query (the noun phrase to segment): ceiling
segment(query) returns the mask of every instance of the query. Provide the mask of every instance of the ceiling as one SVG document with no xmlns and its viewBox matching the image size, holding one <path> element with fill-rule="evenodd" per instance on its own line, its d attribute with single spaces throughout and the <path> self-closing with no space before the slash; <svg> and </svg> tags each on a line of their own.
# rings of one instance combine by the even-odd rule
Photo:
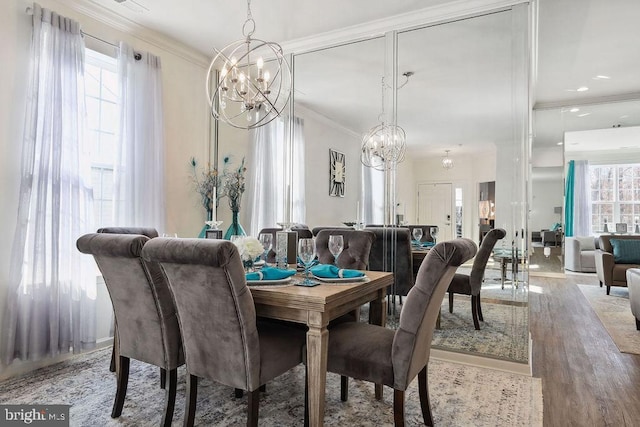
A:
<svg viewBox="0 0 640 427">
<path fill-rule="evenodd" d="M 554 147 L 562 139 L 564 130 L 594 129 L 603 127 L 640 125 L 640 30 L 640 0 L 539 0 L 537 79 L 534 92 L 536 109 L 534 146 Z M 416 73 L 398 93 L 398 122 L 406 129 L 408 143 L 412 152 L 473 152 L 510 137 L 510 128 L 504 119 L 509 116 L 510 99 L 504 83 L 511 71 L 510 22 L 504 13 L 437 26 L 399 36 L 399 72 L 412 71 Z M 358 133 L 375 125 L 381 108 L 380 91 L 384 41 L 366 41 L 367 48 L 361 43 L 299 56 L 296 65 L 296 101 L 339 122 Z M 255 37 L 284 44 L 374 22 L 415 14 L 425 9 L 452 3 L 447 0 L 402 0 L 373 2 L 368 0 L 302 2 L 298 0 L 254 0 L 251 7 L 256 24 Z M 60 0 L 70 4 L 92 3 L 96 7 L 108 9 L 129 20 L 164 34 L 210 56 L 214 46 L 221 47 L 241 37 L 242 25 L 246 17 L 246 2 L 215 0 L 127 0 L 120 4 L 113 0 Z M 581 112 L 569 112 L 574 104 Z M 583 86 L 590 90 L 576 91 Z"/>
</svg>

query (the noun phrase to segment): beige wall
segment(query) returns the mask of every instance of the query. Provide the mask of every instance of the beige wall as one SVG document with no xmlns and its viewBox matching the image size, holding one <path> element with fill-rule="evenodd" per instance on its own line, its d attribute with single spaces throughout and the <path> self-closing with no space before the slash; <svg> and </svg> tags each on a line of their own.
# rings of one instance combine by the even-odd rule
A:
<svg viewBox="0 0 640 427">
<path fill-rule="evenodd" d="M 148 51 L 161 57 L 163 69 L 163 92 L 165 135 L 166 230 L 160 230 L 184 236 L 195 237 L 202 226 L 206 215 L 189 180 L 189 157 L 194 156 L 205 160 L 209 152 L 209 117 L 204 89 L 207 61 L 204 56 L 159 35 L 131 25 L 113 22 L 108 25 L 77 12 L 54 0 L 38 0 L 41 6 L 53 9 L 80 22 L 84 31 L 113 43 L 124 40 L 136 49 Z M 9 277 L 9 262 L 17 212 L 17 199 L 19 188 L 22 131 L 24 120 L 26 80 L 31 32 L 31 17 L 24 12 L 33 3 L 21 0 L 3 0 L 0 16 L 0 64 L 0 171 L 0 233 L 5 242 L 0 247 L 0 323 L 4 318 Z M 98 330 L 103 334 L 110 328 L 104 323 L 110 321 L 104 306 L 110 304 L 104 291 L 98 291 L 102 297 Z M 16 363 L 0 373 L 0 377 L 5 377 L 34 367 L 36 365 Z M 96 46 L 94 41 L 87 37 L 87 45 Z"/>
</svg>

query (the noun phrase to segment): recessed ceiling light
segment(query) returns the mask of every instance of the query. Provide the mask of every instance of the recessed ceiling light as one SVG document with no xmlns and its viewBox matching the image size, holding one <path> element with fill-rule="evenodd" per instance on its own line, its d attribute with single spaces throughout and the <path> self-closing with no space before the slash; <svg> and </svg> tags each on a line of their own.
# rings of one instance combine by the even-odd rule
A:
<svg viewBox="0 0 640 427">
<path fill-rule="evenodd" d="M 610 77 L 605 75 L 598 75 L 594 77 L 593 76 L 593 80 L 608 79 L 610 79 Z"/>
<path fill-rule="evenodd" d="M 588 87 L 584 86 L 577 88 L 577 91 L 580 92 L 588 91 L 589 89 Z"/>
<path fill-rule="evenodd" d="M 623 115 L 619 117 L 621 118 L 621 119 L 630 117 L 627 115 Z"/>
<path fill-rule="evenodd" d="M 563 142 L 557 142 L 557 144 L 555 145 L 562 146 L 563 144 Z"/>
<path fill-rule="evenodd" d="M 580 109 L 575 107 L 573 109 L 572 107 L 569 111 L 573 113 L 580 111 Z"/>
<path fill-rule="evenodd" d="M 592 113 L 583 113 L 576 116 L 580 117 L 584 117 L 589 115 Z"/>
</svg>

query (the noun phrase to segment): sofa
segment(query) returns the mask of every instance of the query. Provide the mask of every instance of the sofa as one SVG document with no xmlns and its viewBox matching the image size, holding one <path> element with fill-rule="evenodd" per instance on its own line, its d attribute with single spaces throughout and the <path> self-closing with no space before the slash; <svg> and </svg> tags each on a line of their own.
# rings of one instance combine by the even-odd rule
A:
<svg viewBox="0 0 640 427">
<path fill-rule="evenodd" d="M 599 245 L 596 238 L 589 236 L 581 237 L 575 236 L 573 237 L 566 237 L 565 242 L 565 269 L 570 271 L 591 273 L 596 272 L 595 261 L 595 252 Z"/>
<path fill-rule="evenodd" d="M 618 286 L 627 287 L 627 281 L 626 271 L 631 268 L 640 268 L 640 235 L 601 235 L 599 239 L 599 248 L 595 252 L 595 263 L 597 276 L 601 286 L 606 286 L 607 290 L 606 292 L 609 296 L 611 286 Z"/>
<path fill-rule="evenodd" d="M 631 310 L 635 318 L 636 323 L 636 327 L 640 332 L 640 269 L 629 268 L 626 272 Z"/>
</svg>

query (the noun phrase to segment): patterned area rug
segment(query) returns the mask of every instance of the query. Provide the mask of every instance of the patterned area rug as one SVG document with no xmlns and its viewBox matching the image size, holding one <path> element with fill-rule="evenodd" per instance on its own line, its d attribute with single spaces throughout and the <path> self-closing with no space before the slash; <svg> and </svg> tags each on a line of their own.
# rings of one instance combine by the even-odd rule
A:
<svg viewBox="0 0 640 427">
<path fill-rule="evenodd" d="M 159 387 L 159 369 L 143 363 L 132 361 L 128 391 L 122 416 L 118 419 L 111 419 L 110 414 L 115 392 L 115 374 L 108 372 L 110 349 L 101 349 L 34 372 L 28 375 L 0 383 L 0 404 L 70 404 L 71 426 L 156 426 L 161 422 L 164 392 Z M 540 379 L 515 374 L 433 360 L 429 366 L 429 387 L 434 422 L 439 426 L 542 426 L 542 395 Z M 340 402 L 338 375 L 328 374 L 325 424 L 331 426 L 370 426 L 393 425 L 393 392 L 385 387 L 384 401 L 375 401 L 373 386 L 368 383 L 350 380 L 349 402 Z M 269 383 L 260 403 L 260 426 L 302 426 L 304 405 L 304 368 L 300 366 Z M 246 398 L 235 399 L 231 388 L 203 380 L 198 385 L 196 425 L 207 426 L 233 426 L 246 424 Z M 415 380 L 406 394 L 406 425 L 422 425 L 417 385 Z M 182 421 L 185 389 L 185 371 L 183 366 L 178 372 L 178 390 L 173 425 L 181 425 Z"/>
<path fill-rule="evenodd" d="M 596 285 L 584 285 L 580 284 L 578 287 L 588 301 L 614 342 L 621 352 L 635 354 L 640 354 L 640 331 L 636 330 L 635 319 L 631 311 L 628 294 L 628 289 L 623 287 L 611 287 L 610 295 L 606 295 L 606 288 L 601 288 Z"/>
</svg>

